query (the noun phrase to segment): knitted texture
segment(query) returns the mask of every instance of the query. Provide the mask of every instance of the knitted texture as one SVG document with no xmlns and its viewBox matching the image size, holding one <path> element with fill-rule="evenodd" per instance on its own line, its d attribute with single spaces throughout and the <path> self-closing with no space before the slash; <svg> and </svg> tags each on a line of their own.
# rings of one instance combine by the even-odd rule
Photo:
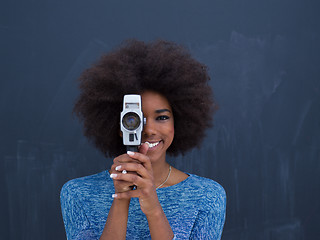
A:
<svg viewBox="0 0 320 240">
<path fill-rule="evenodd" d="M 225 221 L 226 197 L 224 189 L 215 181 L 192 174 L 188 173 L 189 177 L 185 180 L 173 186 L 157 189 L 157 193 L 160 203 L 174 233 L 175 239 L 210 239 L 215 240 L 220 239 Z M 114 192 L 113 180 L 111 179 L 108 170 L 94 175 L 74 179 L 69 181 L 62 186 L 60 197 L 62 213 L 67 237 L 68 240 L 84 240 L 99 239 L 105 226 L 105 223 L 113 200 L 111 196 Z M 140 207 L 138 198 L 132 198 L 130 202 L 126 239 L 151 239 L 149 230 L 147 220 Z"/>
</svg>

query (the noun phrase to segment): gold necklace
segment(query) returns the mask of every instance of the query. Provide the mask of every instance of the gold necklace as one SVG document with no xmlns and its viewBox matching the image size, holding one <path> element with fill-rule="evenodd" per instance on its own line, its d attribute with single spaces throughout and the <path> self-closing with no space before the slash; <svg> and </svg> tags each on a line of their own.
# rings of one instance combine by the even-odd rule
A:
<svg viewBox="0 0 320 240">
<path fill-rule="evenodd" d="M 161 187 L 166 183 L 170 176 L 171 172 L 171 164 L 169 167 L 169 172 L 167 177 L 164 182 L 159 185 L 156 189 L 160 188 Z"/>
</svg>

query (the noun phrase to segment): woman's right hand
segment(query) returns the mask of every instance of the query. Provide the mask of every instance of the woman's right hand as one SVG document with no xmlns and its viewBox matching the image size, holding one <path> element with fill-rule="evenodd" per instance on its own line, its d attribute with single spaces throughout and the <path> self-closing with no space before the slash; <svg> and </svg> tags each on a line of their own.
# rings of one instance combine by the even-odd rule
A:
<svg viewBox="0 0 320 240">
<path fill-rule="evenodd" d="M 123 171 L 118 171 L 117 172 L 116 167 L 119 166 L 124 163 L 141 163 L 138 161 L 133 159 L 127 154 L 122 154 L 114 159 L 113 161 L 113 165 L 112 165 L 110 170 L 110 174 L 118 174 Z M 128 182 L 126 181 L 113 179 L 114 186 L 115 190 L 115 193 L 119 193 L 128 191 L 132 190 L 134 186 L 133 187 L 132 182 Z M 137 174 L 136 172 L 131 172 L 129 173 L 138 175 Z"/>
<path fill-rule="evenodd" d="M 130 199 L 126 199 L 118 200 L 114 199 L 108 214 L 107 221 L 100 239 L 126 239 L 127 226 L 129 206 L 130 202 Z M 127 154 L 123 154 L 113 159 L 113 164 L 110 169 L 109 174 L 118 174 L 123 171 L 116 171 L 116 167 L 122 164 L 131 163 L 136 161 Z M 113 179 L 114 189 L 115 187 L 115 193 L 123 193 L 131 190 L 134 183 L 121 180 Z M 132 174 L 136 174 L 135 172 L 129 172 Z"/>
</svg>

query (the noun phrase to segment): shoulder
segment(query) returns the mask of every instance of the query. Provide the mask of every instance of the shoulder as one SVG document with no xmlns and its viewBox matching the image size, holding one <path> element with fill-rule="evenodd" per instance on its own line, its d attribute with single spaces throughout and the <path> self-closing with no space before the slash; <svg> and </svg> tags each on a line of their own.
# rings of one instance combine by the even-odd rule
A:
<svg viewBox="0 0 320 240">
<path fill-rule="evenodd" d="M 87 234 L 88 232 L 83 230 L 89 228 L 91 223 L 95 221 L 96 216 L 100 216 L 94 210 L 98 205 L 98 211 L 102 209 L 99 204 L 97 204 L 96 200 L 97 198 L 92 196 L 100 196 L 103 191 L 105 185 L 109 178 L 108 173 L 105 171 L 93 175 L 82 177 L 70 180 L 64 184 L 61 189 L 60 196 L 60 201 L 62 214 L 66 231 L 67 237 L 69 239 L 78 239 L 78 234 Z"/>
<path fill-rule="evenodd" d="M 203 177 L 193 174 L 189 174 L 190 176 L 189 187 L 197 189 L 202 190 L 202 192 L 208 193 L 208 195 L 218 195 L 225 196 L 226 194 L 224 188 L 217 182 L 211 179 Z"/>
<path fill-rule="evenodd" d="M 188 174 L 190 175 L 189 179 L 190 180 L 185 183 L 188 183 L 186 187 L 191 194 L 193 194 L 189 196 L 201 202 L 202 202 L 203 206 L 214 207 L 215 209 L 218 208 L 224 209 L 226 204 L 226 193 L 224 189 L 220 184 L 215 181 L 211 179 L 195 175 L 196 174 Z"/>
<path fill-rule="evenodd" d="M 70 180 L 63 185 L 61 189 L 60 196 L 60 200 L 65 199 L 71 197 L 73 198 L 79 196 L 79 195 L 83 196 L 87 193 L 91 193 L 96 191 L 99 189 L 103 188 L 109 180 L 108 173 L 105 171 L 99 173 Z"/>
</svg>

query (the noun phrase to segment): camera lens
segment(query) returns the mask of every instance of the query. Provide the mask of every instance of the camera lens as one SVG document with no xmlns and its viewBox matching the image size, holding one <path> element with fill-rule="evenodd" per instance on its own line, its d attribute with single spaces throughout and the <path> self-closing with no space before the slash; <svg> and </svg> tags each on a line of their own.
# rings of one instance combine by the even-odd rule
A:
<svg viewBox="0 0 320 240">
<path fill-rule="evenodd" d="M 140 119 L 139 115 L 133 112 L 128 112 L 130 113 L 126 113 L 123 118 L 122 121 L 124 127 L 129 130 L 134 130 L 138 128 L 140 124 Z"/>
</svg>

